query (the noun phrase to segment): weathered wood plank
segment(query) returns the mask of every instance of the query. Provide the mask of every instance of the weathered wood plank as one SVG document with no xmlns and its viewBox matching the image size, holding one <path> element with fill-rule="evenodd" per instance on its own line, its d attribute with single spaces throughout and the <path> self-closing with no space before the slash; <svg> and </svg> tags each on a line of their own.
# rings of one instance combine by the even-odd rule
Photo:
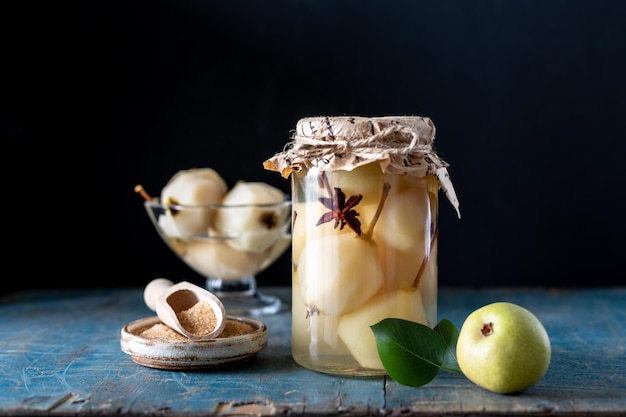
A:
<svg viewBox="0 0 626 417">
<path fill-rule="evenodd" d="M 541 319 L 550 335 L 553 349 L 552 363 L 545 377 L 535 386 L 517 395 L 497 395 L 475 386 L 460 374 L 442 373 L 428 385 L 418 388 L 402 386 L 385 377 L 353 379 L 312 372 L 297 365 L 290 356 L 290 313 L 286 310 L 277 315 L 261 318 L 268 325 L 268 345 L 251 364 L 225 371 L 197 372 L 173 372 L 146 368 L 136 364 L 120 348 L 120 332 L 125 323 L 154 314 L 143 303 L 141 289 L 125 289 L 25 292 L 0 300 L 0 415 L 64 414 L 87 415 L 230 415 L 235 414 L 380 415 L 388 413 L 407 415 L 509 414 L 530 415 L 626 415 L 626 288 L 607 288 L 571 290 L 510 289 L 477 290 L 465 289 L 441 289 L 439 300 L 439 316 L 448 318 L 459 326 L 472 310 L 490 302 L 506 300 L 528 307 Z M 269 290 L 288 298 L 288 288 L 274 288 Z"/>
</svg>

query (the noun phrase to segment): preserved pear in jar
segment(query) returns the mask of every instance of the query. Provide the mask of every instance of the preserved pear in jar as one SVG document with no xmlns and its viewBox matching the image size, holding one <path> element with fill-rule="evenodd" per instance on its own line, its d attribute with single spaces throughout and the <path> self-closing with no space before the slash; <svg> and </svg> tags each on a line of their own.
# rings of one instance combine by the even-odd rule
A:
<svg viewBox="0 0 626 417">
<path fill-rule="evenodd" d="M 457 200 L 444 162 L 432 150 L 436 127 L 427 117 L 393 116 L 373 118 L 345 117 L 311 117 L 298 120 L 294 137 L 284 151 L 265 161 L 264 167 L 292 180 L 292 355 L 297 364 L 313 370 L 337 375 L 369 376 L 386 374 L 379 356 L 371 326 L 386 318 L 400 318 L 433 327 L 437 324 L 437 280 L 438 190 L 442 189 L 460 216 Z"/>
</svg>

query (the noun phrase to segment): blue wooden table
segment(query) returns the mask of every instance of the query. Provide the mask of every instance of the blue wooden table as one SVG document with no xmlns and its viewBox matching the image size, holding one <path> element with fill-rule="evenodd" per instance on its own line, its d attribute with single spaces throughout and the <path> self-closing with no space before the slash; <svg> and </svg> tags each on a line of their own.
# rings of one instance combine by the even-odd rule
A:
<svg viewBox="0 0 626 417">
<path fill-rule="evenodd" d="M 279 314 L 260 318 L 268 326 L 268 346 L 251 362 L 243 366 L 222 371 L 196 372 L 165 371 L 137 365 L 120 348 L 120 331 L 126 323 L 155 314 L 144 305 L 141 288 L 20 292 L 0 299 L 0 415 L 114 415 L 118 416 L 285 415 L 407 416 L 412 415 L 607 415 L 626 415 L 626 291 L 626 287 L 569 290 L 517 289 L 441 289 L 439 296 L 439 318 L 447 318 L 460 327 L 465 317 L 476 308 L 495 301 L 511 301 L 532 310 L 545 325 L 552 342 L 552 362 L 546 375 L 538 384 L 516 395 L 501 395 L 488 392 L 474 385 L 461 374 L 442 373 L 426 386 L 415 388 L 400 385 L 387 377 L 359 379 L 321 374 L 299 367 L 290 356 L 290 314 L 287 307 Z M 289 288 L 263 288 L 288 300 Z"/>
</svg>

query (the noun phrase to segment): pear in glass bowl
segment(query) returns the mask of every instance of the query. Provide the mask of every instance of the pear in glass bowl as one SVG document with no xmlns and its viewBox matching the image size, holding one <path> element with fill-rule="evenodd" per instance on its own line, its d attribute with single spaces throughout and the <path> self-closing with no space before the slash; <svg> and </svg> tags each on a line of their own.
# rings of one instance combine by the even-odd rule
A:
<svg viewBox="0 0 626 417">
<path fill-rule="evenodd" d="M 176 255 L 192 269 L 206 279 L 206 289 L 221 299 L 228 315 L 261 316 L 277 313 L 281 308 L 281 300 L 277 297 L 264 294 L 257 289 L 256 275 L 264 270 L 283 254 L 291 244 L 291 202 L 288 195 L 283 194 L 277 195 L 277 190 L 263 183 L 240 181 L 216 203 L 206 204 L 179 204 L 171 198 L 165 203 L 162 198 L 151 198 L 139 184 L 134 190 L 143 196 L 145 210 L 161 238 Z"/>
</svg>

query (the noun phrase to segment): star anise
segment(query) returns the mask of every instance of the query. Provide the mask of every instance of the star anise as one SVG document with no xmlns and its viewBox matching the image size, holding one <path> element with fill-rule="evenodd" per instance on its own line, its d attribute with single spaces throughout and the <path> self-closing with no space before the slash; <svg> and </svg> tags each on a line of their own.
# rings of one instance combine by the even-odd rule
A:
<svg viewBox="0 0 626 417">
<path fill-rule="evenodd" d="M 341 231 L 346 224 L 356 232 L 360 237 L 361 233 L 361 223 L 357 216 L 359 216 L 359 212 L 353 209 L 362 200 L 363 196 L 359 194 L 350 196 L 346 202 L 346 194 L 339 187 L 334 187 L 333 197 L 321 197 L 318 199 L 329 211 L 323 214 L 317 222 L 317 226 L 335 220 L 334 228 L 340 227 Z"/>
</svg>

